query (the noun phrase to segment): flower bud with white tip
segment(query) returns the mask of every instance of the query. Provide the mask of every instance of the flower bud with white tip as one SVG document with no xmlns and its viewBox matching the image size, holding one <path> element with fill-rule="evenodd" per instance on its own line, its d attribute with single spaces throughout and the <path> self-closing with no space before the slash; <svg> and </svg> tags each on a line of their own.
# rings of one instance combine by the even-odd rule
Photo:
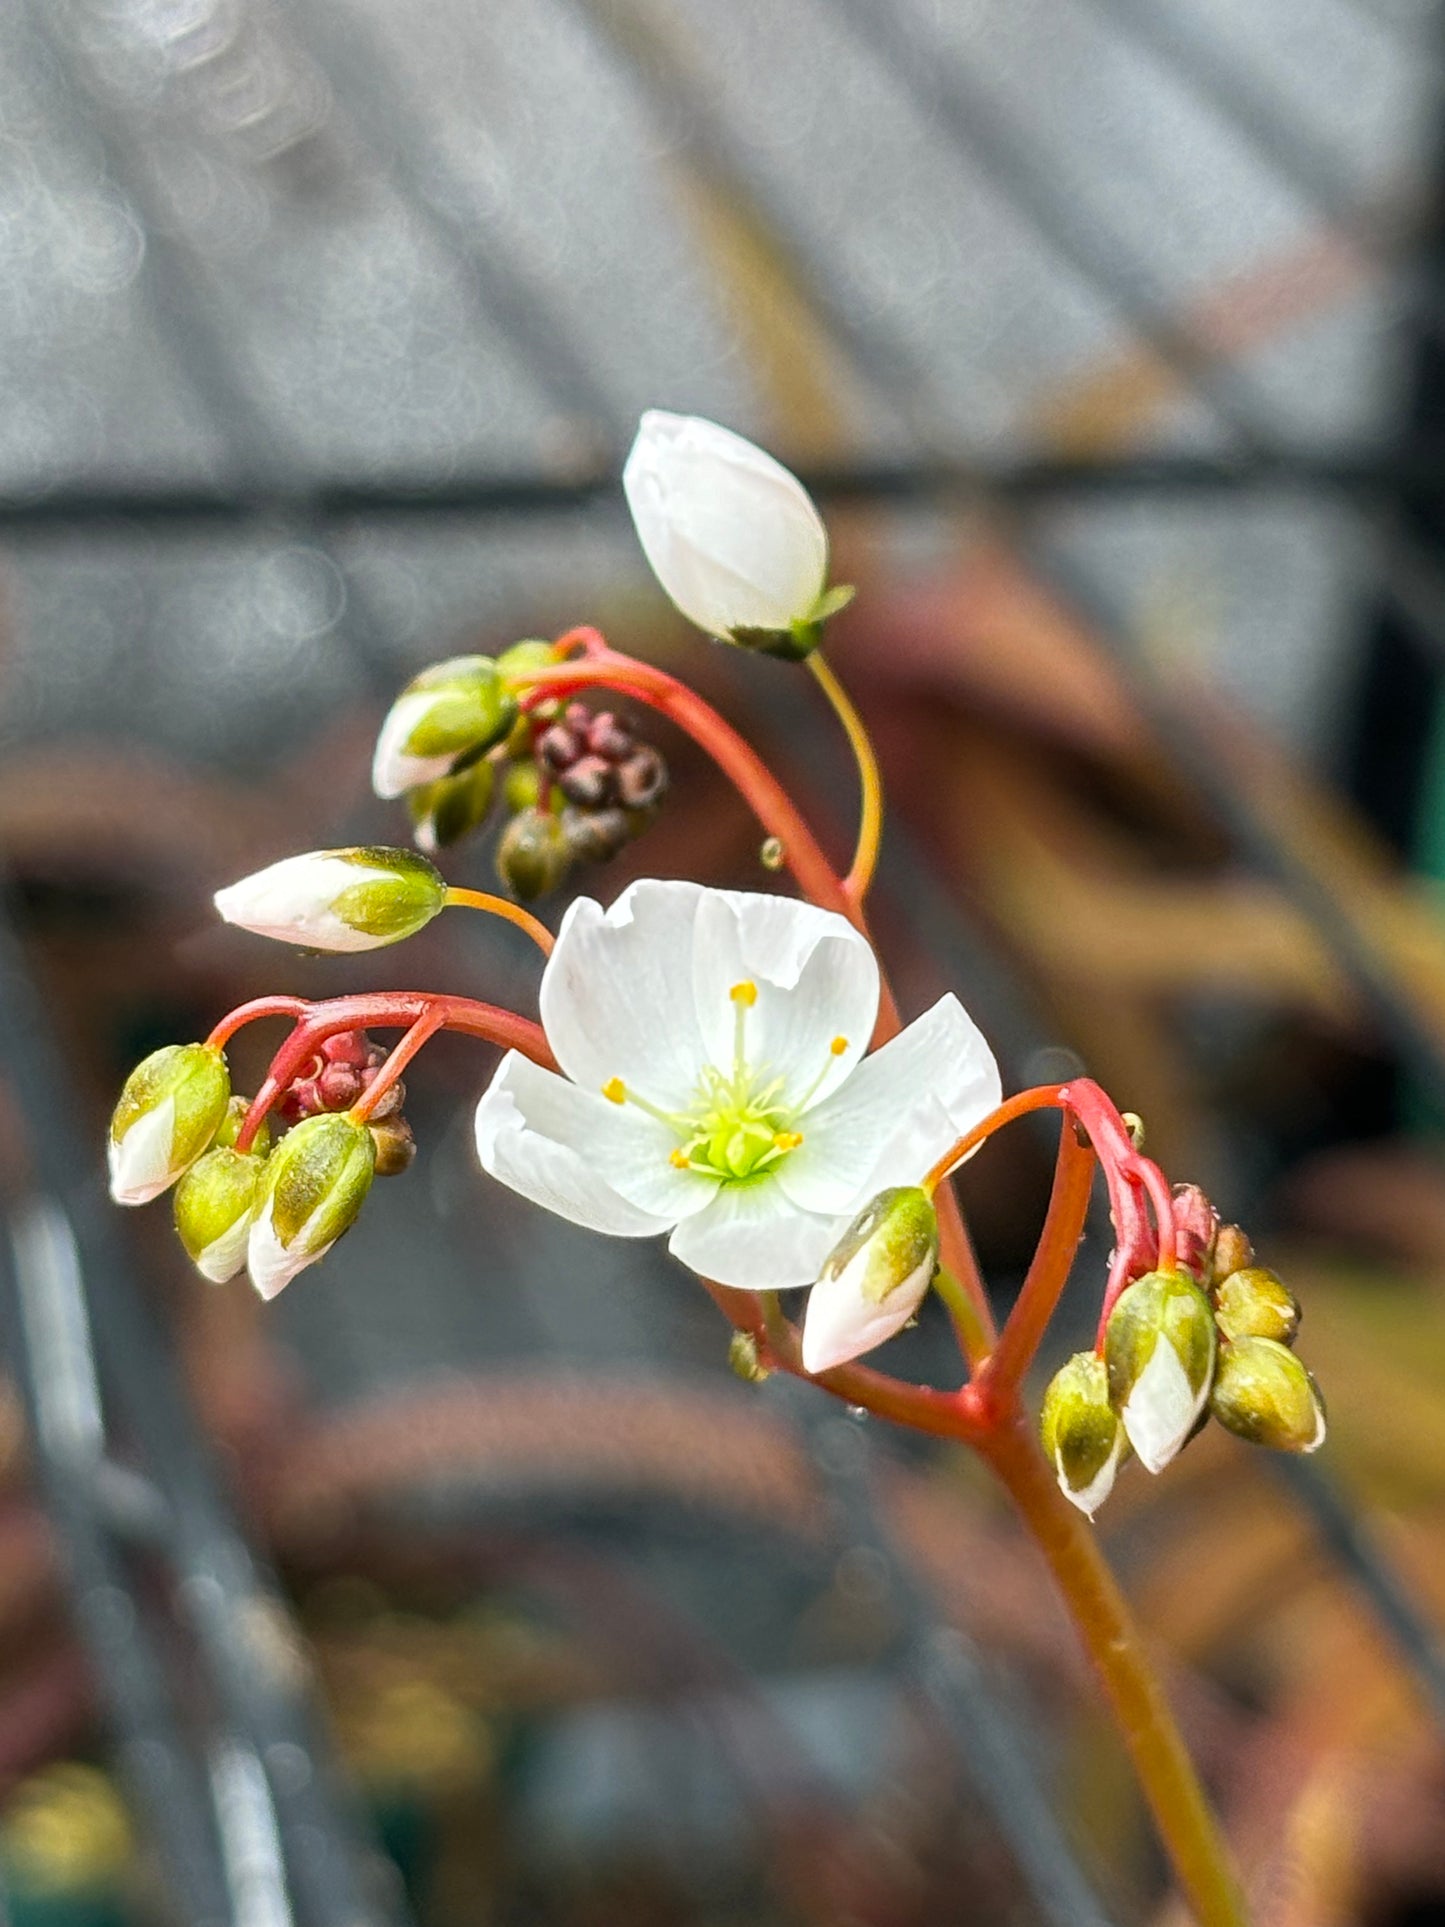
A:
<svg viewBox="0 0 1445 1927">
<path fill-rule="evenodd" d="M 858 1216 L 829 1255 L 809 1295 L 802 1336 L 802 1361 L 809 1373 L 823 1372 L 874 1348 L 899 1331 L 914 1316 L 931 1283 L 938 1262 L 938 1220 L 930 1195 L 918 1186 L 893 1187 L 880 1192 Z"/>
<path fill-rule="evenodd" d="M 149 1055 L 128 1077 L 110 1122 L 107 1146 L 111 1195 L 118 1204 L 139 1205 L 152 1199 L 175 1183 L 210 1146 L 225 1119 L 231 1093 L 224 1053 L 208 1044 L 169 1045 Z"/>
<path fill-rule="evenodd" d="M 1080 1352 L 1068 1360 L 1049 1384 L 1041 1411 L 1041 1436 L 1044 1450 L 1054 1467 L 1061 1491 L 1076 1506 L 1091 1518 L 1112 1490 L 1118 1466 L 1126 1448 L 1126 1435 L 1110 1403 L 1105 1363 L 1095 1352 Z"/>
<path fill-rule="evenodd" d="M 460 760 L 479 755 L 508 735 L 517 716 L 517 700 L 504 681 L 496 661 L 480 654 L 452 658 L 427 668 L 406 687 L 394 703 L 379 731 L 373 762 L 373 787 L 378 796 L 388 799 L 453 772 Z"/>
<path fill-rule="evenodd" d="M 319 1260 L 355 1220 L 372 1184 L 377 1156 L 372 1130 L 345 1113 L 324 1113 L 306 1119 L 289 1131 L 267 1161 L 262 1196 L 248 1236 L 247 1264 L 253 1285 L 264 1299 L 273 1299 L 298 1272 Z"/>
<path fill-rule="evenodd" d="M 1254 1337 L 1267 1338 L 1291 1347 L 1297 1335 L 1301 1319 L 1301 1307 L 1277 1274 L 1265 1268 L 1250 1266 L 1234 1272 L 1222 1280 L 1213 1294 L 1216 1322 L 1225 1338 L 1232 1340 Z"/>
<path fill-rule="evenodd" d="M 234 1147 L 217 1144 L 204 1154 L 180 1182 L 175 1194 L 173 1210 L 176 1230 L 190 1258 L 202 1275 L 212 1282 L 224 1283 L 236 1274 L 246 1262 L 249 1233 L 264 1181 L 265 1155 L 238 1152 Z"/>
<path fill-rule="evenodd" d="M 1141 1462 L 1152 1474 L 1161 1471 L 1188 1439 L 1207 1401 L 1214 1371 L 1217 1339 L 1212 1310 L 1203 1292 L 1182 1273 L 1156 1271 L 1144 1275 L 1123 1292 L 1110 1315 L 1104 1339 L 1110 1399 Z"/>
<path fill-rule="evenodd" d="M 1326 1439 L 1326 1418 L 1323 1399 L 1313 1378 L 1288 1346 L 1266 1337 L 1245 1337 L 1222 1346 L 1210 1404 L 1211 1415 L 1240 1438 L 1278 1450 L 1305 1453 L 1314 1452 Z"/>
<path fill-rule="evenodd" d="M 418 848 L 430 855 L 459 841 L 481 826 L 491 808 L 495 785 L 495 772 L 492 761 L 482 758 L 456 775 L 444 776 L 408 792 L 407 805 L 413 824 L 413 837 Z"/>
<path fill-rule="evenodd" d="M 641 545 L 661 586 L 683 615 L 710 635 L 771 654 L 800 659 L 817 644 L 820 623 L 846 603 L 852 591 L 827 588 L 828 538 L 822 519 L 806 490 L 791 472 L 755 444 L 711 421 L 653 410 L 644 414 L 623 474 L 623 487 Z"/>
<path fill-rule="evenodd" d="M 213 899 L 223 919 L 259 935 L 320 951 L 355 952 L 382 947 L 405 939 L 423 927 L 445 906 L 448 885 L 432 864 L 412 851 L 382 847 L 362 847 L 312 852 L 282 860 L 222 890 Z"/>
</svg>

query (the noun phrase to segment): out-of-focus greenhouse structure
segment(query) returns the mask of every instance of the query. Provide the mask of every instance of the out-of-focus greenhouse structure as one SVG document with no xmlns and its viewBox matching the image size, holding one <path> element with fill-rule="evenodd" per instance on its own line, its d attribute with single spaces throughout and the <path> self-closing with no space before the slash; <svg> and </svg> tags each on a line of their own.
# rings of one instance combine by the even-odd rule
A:
<svg viewBox="0 0 1445 1927">
<path fill-rule="evenodd" d="M 955 987 L 996 1045 L 1009 1086 L 1087 1065 L 1144 1116 L 1162 1157 L 1268 1236 L 1299 1287 L 1336 1427 L 1327 1454 L 1279 1473 L 1212 1436 L 1157 1485 L 1131 1473 L 1099 1528 L 1150 1634 L 1263 1922 L 1409 1927 L 1445 1906 L 1444 1482 L 1445 1244 L 1445 495 L 1445 23 L 1420 0 L 581 0 L 15 0 L 0 15 L 0 1192 L 7 1373 L 0 1422 L 0 1892 L 14 1924 L 525 1922 L 1125 1923 L 1170 1918 L 1140 1804 L 1047 1588 L 1012 1526 L 966 1466 L 889 1440 L 794 1384 L 739 1385 L 714 1308 L 657 1247 L 592 1239 L 481 1179 L 470 1124 L 489 1058 L 458 1044 L 411 1079 L 420 1159 L 347 1243 L 271 1308 L 190 1274 L 160 1207 L 123 1221 L 103 1197 L 103 1119 L 131 1062 L 268 988 L 315 996 L 420 978 L 533 1007 L 535 971 L 507 928 L 433 930 L 381 959 L 292 958 L 215 923 L 212 890 L 295 849 L 406 839 L 366 782 L 382 708 L 425 662 L 585 622 L 695 678 L 801 785 L 841 850 L 854 808 L 849 764 L 804 679 L 686 633 L 644 569 L 617 480 L 639 412 L 653 405 L 717 418 L 772 448 L 809 482 L 859 600 L 835 631 L 891 785 L 877 928 L 910 1010 Z M 679 738 L 666 816 L 588 891 L 655 873 L 763 889 L 755 826 Z M 963 1184 L 975 1238 L 1004 1299 L 1017 1285 L 1047 1192 L 1047 1147 L 1023 1139 Z M 918 1377 L 949 1369 L 932 1314 L 897 1344 Z M 1088 1332 L 1108 1226 L 1082 1254 L 1075 1325 Z M 477 843 L 453 867 L 485 888 L 492 862 Z"/>
</svg>

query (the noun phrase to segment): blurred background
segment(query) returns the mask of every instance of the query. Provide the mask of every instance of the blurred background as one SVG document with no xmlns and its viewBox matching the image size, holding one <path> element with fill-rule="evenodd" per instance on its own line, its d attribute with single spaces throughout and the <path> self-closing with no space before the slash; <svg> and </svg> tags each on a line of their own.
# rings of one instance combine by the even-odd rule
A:
<svg viewBox="0 0 1445 1927">
<path fill-rule="evenodd" d="M 214 923 L 214 888 L 295 849 L 406 836 L 403 814 L 368 795 L 369 747 L 385 703 L 428 660 L 585 622 L 702 686 L 794 782 L 840 857 L 857 807 L 847 755 L 807 678 L 684 632 L 644 571 L 615 479 L 640 410 L 706 413 L 766 443 L 815 488 L 857 597 L 828 644 L 877 734 L 892 798 L 876 923 L 908 1011 L 954 987 L 994 1041 L 1011 1087 L 1086 1069 L 1138 1113 L 1171 1176 L 1200 1180 L 1305 1301 L 1303 1352 L 1331 1400 L 1331 1444 L 1318 1461 L 1278 1463 L 1211 1431 L 1158 1483 L 1126 1474 L 1099 1526 L 1160 1659 L 1263 1921 L 1307 1927 L 1411 1927 L 1445 1918 L 1445 1397 L 1445 706 L 1445 20 L 1421 0 L 490 0 L 15 0 L 0 13 L 0 1194 L 7 1373 L 0 1416 L 0 1889 L 16 1925 L 824 1924 L 1177 1922 L 1135 1788 L 1038 1563 L 971 1464 L 891 1438 L 795 1385 L 737 1383 L 713 1306 L 660 1251 L 576 1234 L 480 1178 L 469 1127 L 489 1055 L 461 1039 L 434 1047 L 408 1081 L 418 1163 L 368 1202 L 363 1229 L 271 1306 L 192 1274 L 161 1205 L 122 1215 L 105 1202 L 99 1149 L 114 1091 L 136 1058 L 258 993 L 426 985 L 534 1007 L 534 958 L 513 930 L 457 918 L 369 961 L 296 958 Z M 674 771 L 667 813 L 622 859 L 567 881 L 608 898 L 640 872 L 766 888 L 756 826 L 685 743 L 640 717 Z M 1021 1127 L 969 1167 L 965 1202 L 1002 1305 L 1027 1265 L 1047 1192 L 1050 1146 Z M 1090 1236 L 1047 1365 L 1092 1327 L 1108 1227 Z M 949 1339 L 930 1316 L 887 1363 L 948 1383 Z M 488 832 L 453 853 L 453 881 L 489 885 Z M 247 1033 L 234 1062 L 252 1089 L 276 1036 Z"/>
</svg>

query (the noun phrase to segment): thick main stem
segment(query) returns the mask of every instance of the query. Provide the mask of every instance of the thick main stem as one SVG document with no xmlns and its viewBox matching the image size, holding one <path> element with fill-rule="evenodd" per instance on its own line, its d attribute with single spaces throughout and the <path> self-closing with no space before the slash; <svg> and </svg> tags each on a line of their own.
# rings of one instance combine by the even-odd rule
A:
<svg viewBox="0 0 1445 1927">
<path fill-rule="evenodd" d="M 971 1441 L 1006 1488 L 1028 1531 L 1043 1553 L 1095 1668 L 1180 1883 L 1200 1927 L 1245 1927 L 1247 1916 L 1217 1826 L 1129 1610 L 1087 1521 L 1062 1495 L 1020 1412 L 1008 1422 L 992 1425 Z"/>
</svg>

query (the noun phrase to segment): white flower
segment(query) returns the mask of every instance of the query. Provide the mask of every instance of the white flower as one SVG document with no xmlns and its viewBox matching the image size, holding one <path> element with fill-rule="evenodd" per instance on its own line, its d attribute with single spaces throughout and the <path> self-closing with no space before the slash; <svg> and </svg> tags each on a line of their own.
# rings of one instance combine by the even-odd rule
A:
<svg viewBox="0 0 1445 1927">
<path fill-rule="evenodd" d="M 623 486 L 641 545 L 664 591 L 687 618 L 714 637 L 727 638 L 736 629 L 783 632 L 812 618 L 827 586 L 828 537 L 815 505 L 797 478 L 767 453 L 737 434 L 707 420 L 656 411 L 645 412 L 623 472 Z"/>
<path fill-rule="evenodd" d="M 623 1237 L 671 1233 L 669 1249 L 686 1265 L 721 1284 L 767 1290 L 811 1284 L 860 1207 L 889 1185 L 913 1183 L 999 1100 L 998 1070 L 980 1034 L 955 997 L 947 996 L 894 1040 L 865 1057 L 878 1006 L 878 969 L 870 945 L 840 916 L 782 897 L 710 890 L 688 882 L 645 881 L 632 885 L 608 911 L 586 898 L 571 904 L 541 983 L 541 1017 L 563 1076 L 509 1053 L 477 1109 L 477 1139 L 483 1167 L 530 1199 L 583 1226 Z"/>
<path fill-rule="evenodd" d="M 365 847 L 312 852 L 284 859 L 216 893 L 214 903 L 224 920 L 255 933 L 320 951 L 351 952 L 381 947 L 414 934 L 445 906 L 447 883 L 426 859 L 406 850 Z"/>
</svg>

